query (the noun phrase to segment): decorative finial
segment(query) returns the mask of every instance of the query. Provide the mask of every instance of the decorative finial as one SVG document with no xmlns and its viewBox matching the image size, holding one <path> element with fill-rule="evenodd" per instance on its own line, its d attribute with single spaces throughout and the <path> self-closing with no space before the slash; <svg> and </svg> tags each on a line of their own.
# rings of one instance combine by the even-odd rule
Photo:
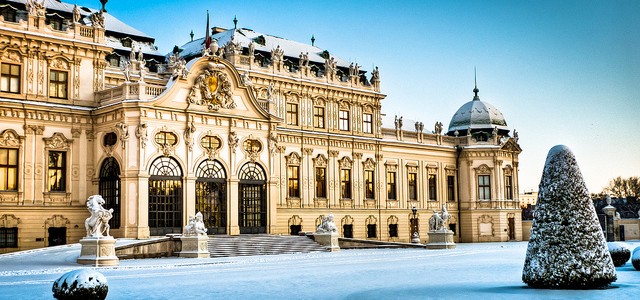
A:
<svg viewBox="0 0 640 300">
<path fill-rule="evenodd" d="M 475 93 L 473 100 L 480 100 L 478 95 L 479 89 L 477 87 L 477 71 L 475 66 L 474 69 L 474 88 L 473 92 Z"/>
<path fill-rule="evenodd" d="M 238 21 L 236 16 L 235 15 L 233 21 L 234 25 L 234 29 L 238 28 L 237 27 L 237 23 Z"/>
<path fill-rule="evenodd" d="M 315 40 L 316 40 L 314 36 L 315 35 L 312 35 L 311 40 L 312 46 L 314 46 Z"/>
<path fill-rule="evenodd" d="M 101 12 L 107 12 L 105 6 L 108 1 L 109 0 L 100 0 L 100 1 L 102 5 Z"/>
<path fill-rule="evenodd" d="M 192 29 L 190 33 L 190 35 L 189 33 L 191 40 L 192 41 L 193 41 L 194 35 L 194 33 Z"/>
</svg>

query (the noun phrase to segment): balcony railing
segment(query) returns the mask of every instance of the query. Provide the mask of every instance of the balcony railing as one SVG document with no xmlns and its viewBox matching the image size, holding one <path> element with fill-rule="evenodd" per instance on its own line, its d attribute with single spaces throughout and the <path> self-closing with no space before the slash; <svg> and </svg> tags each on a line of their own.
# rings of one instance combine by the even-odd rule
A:
<svg viewBox="0 0 640 300">
<path fill-rule="evenodd" d="M 96 101 L 102 106 L 111 104 L 125 100 L 147 100 L 152 99 L 163 93 L 166 87 L 162 86 L 152 85 L 145 83 L 124 83 L 123 85 L 109 89 L 104 90 L 96 93 Z"/>
</svg>

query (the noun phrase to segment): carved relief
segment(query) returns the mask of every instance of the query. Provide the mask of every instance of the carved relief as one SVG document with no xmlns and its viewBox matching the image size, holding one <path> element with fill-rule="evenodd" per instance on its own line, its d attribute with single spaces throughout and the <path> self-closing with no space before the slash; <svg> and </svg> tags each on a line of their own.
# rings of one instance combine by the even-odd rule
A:
<svg viewBox="0 0 640 300">
<path fill-rule="evenodd" d="M 483 215 L 478 218 L 478 223 L 479 235 L 482 236 L 492 236 L 494 235 L 493 228 L 493 219 L 491 216 L 487 215 Z"/>
<path fill-rule="evenodd" d="M 83 131 L 79 128 L 72 128 L 71 131 L 72 137 L 75 138 L 79 138 L 81 134 L 81 131 Z"/>
<path fill-rule="evenodd" d="M 124 123 L 120 122 L 115 125 L 116 130 L 119 132 L 119 136 L 121 141 L 122 149 L 124 149 L 126 148 L 126 144 L 129 138 L 128 126 Z"/>
<path fill-rule="evenodd" d="M 147 132 L 147 124 L 145 123 L 141 123 L 137 125 L 135 133 L 136 137 L 139 139 L 141 148 L 144 149 L 145 149 L 147 140 L 148 139 Z"/>
<path fill-rule="evenodd" d="M 407 165 L 407 172 L 410 173 L 417 173 L 418 169 L 418 167 L 414 165 Z"/>
<path fill-rule="evenodd" d="M 386 170 L 389 172 L 393 172 L 397 171 L 397 165 L 394 163 L 385 163 Z"/>
<path fill-rule="evenodd" d="M 195 133 L 196 129 L 196 128 L 193 122 L 189 122 L 186 127 L 184 133 L 185 143 L 187 146 L 189 152 L 193 152 L 193 133 Z"/>
<path fill-rule="evenodd" d="M 2 58 L 3 60 L 16 63 L 21 63 L 21 56 L 19 52 L 14 50 L 8 50 L 3 53 Z"/>
<path fill-rule="evenodd" d="M 230 132 L 228 139 L 228 141 L 229 147 L 232 153 L 235 153 L 238 143 L 239 140 L 236 132 Z"/>
<path fill-rule="evenodd" d="M 486 165 L 487 164 L 483 164 L 476 168 L 475 169 L 476 173 L 479 174 L 491 174 L 491 168 Z"/>
<path fill-rule="evenodd" d="M 337 157 L 339 155 L 339 151 L 335 150 L 330 150 L 328 151 L 329 157 Z"/>
<path fill-rule="evenodd" d="M 0 218 L 0 227 L 8 228 L 17 227 L 21 222 L 21 220 L 14 215 L 12 214 L 3 214 Z"/>
<path fill-rule="evenodd" d="M 61 133 L 57 132 L 56 131 L 51 138 L 43 138 L 43 139 L 45 143 L 45 149 L 60 150 L 68 150 L 71 148 L 72 142 L 74 140 L 68 139 Z"/>
<path fill-rule="evenodd" d="M 21 139 L 14 130 L 8 129 L 4 130 L 0 136 L 0 147 L 19 147 L 21 144 Z"/>
<path fill-rule="evenodd" d="M 231 87 L 232 85 L 226 73 L 221 71 L 225 67 L 219 64 L 209 63 L 209 67 L 200 73 L 190 91 L 187 101 L 198 105 L 206 105 L 210 111 L 217 111 L 221 108 L 228 109 L 232 109 L 236 107 L 236 103 L 232 99 Z"/>
<path fill-rule="evenodd" d="M 69 70 L 69 65 L 66 61 L 61 58 L 56 58 L 52 60 L 51 60 L 50 64 L 51 68 L 58 69 Z"/>
<path fill-rule="evenodd" d="M 326 167 L 327 165 L 327 160 L 323 154 L 317 154 L 319 155 L 315 158 L 313 158 L 314 166 L 317 167 Z"/>
<path fill-rule="evenodd" d="M 62 215 L 54 215 L 50 218 L 46 219 L 45 224 L 45 228 L 52 227 L 67 227 L 67 224 L 70 224 L 70 221 Z"/>
<path fill-rule="evenodd" d="M 295 215 L 290 218 L 289 217 L 288 223 L 289 227 L 293 225 L 301 225 L 303 220 L 297 215 Z"/>
<path fill-rule="evenodd" d="M 366 170 L 375 170 L 375 164 L 376 164 L 374 160 L 370 158 L 367 158 L 363 163 L 363 169 Z"/>
<path fill-rule="evenodd" d="M 296 152 L 292 152 L 290 155 L 286 156 L 285 157 L 288 165 L 299 165 L 301 161 L 301 157 Z"/>
<path fill-rule="evenodd" d="M 348 157 L 346 156 L 339 160 L 339 163 L 340 169 L 351 169 L 353 164 L 352 160 Z"/>
<path fill-rule="evenodd" d="M 511 176 L 513 173 L 513 168 L 509 165 L 507 165 L 503 170 L 505 176 Z"/>
</svg>

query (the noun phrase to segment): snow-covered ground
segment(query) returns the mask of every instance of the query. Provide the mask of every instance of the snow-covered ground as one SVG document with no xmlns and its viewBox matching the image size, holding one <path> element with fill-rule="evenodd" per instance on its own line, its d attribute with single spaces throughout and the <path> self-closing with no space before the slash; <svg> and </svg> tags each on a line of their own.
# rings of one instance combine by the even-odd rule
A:
<svg viewBox="0 0 640 300">
<path fill-rule="evenodd" d="M 616 269 L 618 279 L 610 288 L 597 290 L 540 290 L 528 288 L 521 280 L 527 242 L 510 242 L 503 243 L 460 244 L 453 250 L 393 249 L 346 250 L 335 253 L 322 253 L 204 259 L 168 258 L 132 260 L 122 260 L 117 267 L 97 268 L 107 278 L 109 285 L 108 299 L 478 299 L 534 299 L 542 297 L 556 299 L 570 298 L 593 299 L 637 299 L 640 295 L 640 271 L 635 271 L 630 262 Z M 85 267 L 75 263 L 81 247 L 75 244 L 4 255 L 0 255 L 0 299 L 52 299 L 52 283 L 65 272 Z M 627 242 L 631 250 L 640 245 L 640 241 Z"/>
</svg>

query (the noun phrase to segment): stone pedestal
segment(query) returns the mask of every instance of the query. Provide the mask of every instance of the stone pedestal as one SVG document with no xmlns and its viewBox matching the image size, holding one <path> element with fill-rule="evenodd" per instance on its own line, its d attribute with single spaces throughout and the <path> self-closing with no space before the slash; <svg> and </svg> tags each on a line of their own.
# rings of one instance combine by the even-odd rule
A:
<svg viewBox="0 0 640 300">
<path fill-rule="evenodd" d="M 314 238 L 317 243 L 321 245 L 326 246 L 328 247 L 329 251 L 333 252 L 340 251 L 339 243 L 338 238 L 338 233 L 336 232 L 333 232 L 329 233 L 314 233 Z"/>
<path fill-rule="evenodd" d="M 115 266 L 119 265 L 119 260 L 115 252 L 115 239 L 110 236 L 105 237 L 86 237 L 80 240 L 81 248 L 81 253 L 77 260 L 78 264 L 82 264 L 98 266 Z"/>
<path fill-rule="evenodd" d="M 208 236 L 204 235 L 199 235 L 195 236 L 186 236 L 180 237 L 182 248 L 178 255 L 179 257 L 194 258 L 209 258 L 210 254 L 208 248 Z"/>
<path fill-rule="evenodd" d="M 454 233 L 450 230 L 440 230 L 436 231 L 429 231 L 428 236 L 429 234 L 429 241 L 426 245 L 426 249 L 452 249 L 456 247 L 453 238 Z"/>
</svg>

